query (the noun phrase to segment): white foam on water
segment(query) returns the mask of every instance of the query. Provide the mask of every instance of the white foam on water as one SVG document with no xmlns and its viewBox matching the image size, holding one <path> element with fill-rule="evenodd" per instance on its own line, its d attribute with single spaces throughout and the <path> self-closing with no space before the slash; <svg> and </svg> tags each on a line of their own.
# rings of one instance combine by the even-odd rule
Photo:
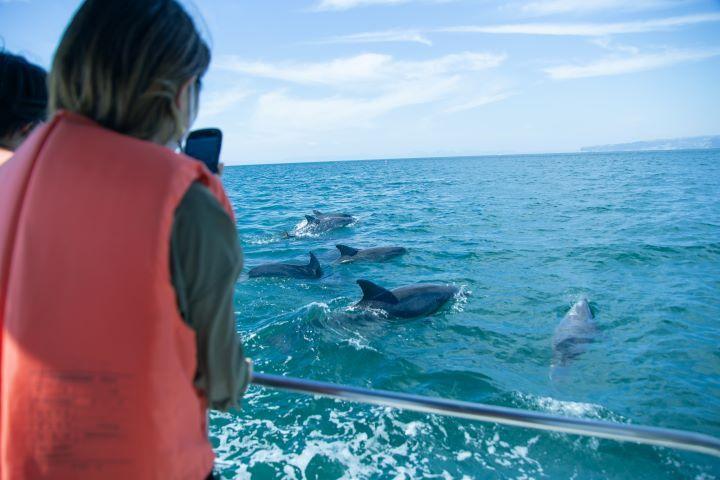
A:
<svg viewBox="0 0 720 480">
<path fill-rule="evenodd" d="M 467 305 L 469 296 L 471 296 L 472 292 L 467 286 L 463 284 L 459 287 L 458 291 L 454 296 L 454 301 L 452 306 L 452 310 L 456 312 L 463 312 L 466 305 Z"/>
<path fill-rule="evenodd" d="M 592 418 L 596 419 L 607 418 L 602 415 L 606 410 L 601 405 L 588 403 L 560 400 L 550 397 L 538 397 L 531 395 L 516 392 L 515 395 L 524 402 L 529 404 L 533 408 L 554 414 L 577 417 Z"/>
<path fill-rule="evenodd" d="M 497 469 L 489 464 L 477 453 L 484 452 L 491 458 L 486 459 L 502 467 L 520 472 L 522 478 L 534 478 L 528 476 L 526 469 L 532 470 L 535 475 L 543 476 L 544 472 L 541 463 L 531 457 L 531 449 L 539 440 L 539 436 L 532 437 L 523 445 L 512 445 L 508 442 L 502 440 L 496 426 L 493 426 L 494 431 L 491 437 L 486 435 L 476 441 L 471 438 L 467 443 L 469 447 L 475 448 L 476 453 L 473 457 L 473 460 L 481 464 L 485 471 L 492 471 Z M 468 439 L 467 432 L 463 432 L 466 433 L 466 439 Z"/>
<path fill-rule="evenodd" d="M 308 223 L 306 219 L 303 219 L 288 233 L 292 236 L 298 238 L 319 238 L 322 232 L 317 231 Z"/>
<path fill-rule="evenodd" d="M 362 313 L 367 314 L 374 317 L 378 319 L 389 319 L 389 314 L 384 310 L 376 308 L 364 307 L 360 307 L 355 304 L 345 307 L 344 310 L 347 313 L 355 314 Z"/>
<path fill-rule="evenodd" d="M 322 464 L 330 463 L 341 469 L 335 472 L 344 479 L 387 478 L 462 478 L 473 478 L 478 471 L 493 475 L 501 469 L 506 477 L 509 470 L 520 479 L 544 476 L 542 465 L 533 458 L 533 447 L 539 440 L 539 435 L 521 443 L 503 440 L 501 427 L 462 423 L 433 415 L 418 418 L 388 407 L 368 407 L 337 401 L 323 413 L 297 417 L 294 409 L 271 413 L 277 419 L 238 417 L 229 414 L 215 413 L 211 435 L 216 445 L 217 465 L 227 478 L 247 478 L 260 465 L 266 465 L 284 478 L 304 479 L 317 473 L 310 464 L 322 460 Z M 245 401 L 254 408 L 270 404 L 280 394 L 274 393 Z M 465 448 L 459 449 L 450 446 L 458 434 L 465 439 Z M 298 412 L 316 400 L 299 398 L 296 408 Z M 456 469 L 447 467 L 462 461 Z M 257 411 L 261 415 L 266 406 Z"/>
<path fill-rule="evenodd" d="M 427 452 L 422 450 L 422 441 L 415 441 L 410 437 L 400 444 L 391 447 L 387 427 L 393 428 L 395 437 L 398 433 L 396 423 L 403 426 L 402 433 L 409 431 L 415 434 L 429 429 L 428 425 L 416 421 L 405 423 L 395 420 L 396 411 L 374 406 L 369 417 L 360 423 L 371 429 L 371 434 L 356 431 L 356 423 L 359 419 L 347 419 L 345 414 L 353 413 L 331 410 L 326 418 L 338 428 L 339 432 L 334 435 L 326 435 L 316 430 L 303 434 L 311 422 L 318 422 L 319 415 L 308 416 L 301 425 L 284 426 L 280 427 L 270 420 L 251 419 L 240 424 L 231 423 L 215 429 L 212 433 L 219 445 L 215 450 L 218 457 L 217 465 L 226 470 L 233 469 L 233 477 L 243 475 L 259 464 L 273 464 L 277 468 L 282 468 L 283 474 L 289 478 L 305 479 L 309 463 L 318 455 L 344 466 L 343 479 L 372 478 L 391 475 L 397 478 L 453 478 L 446 472 L 439 474 L 430 470 Z M 281 448 L 271 439 L 278 435 L 285 439 L 304 438 L 301 443 L 294 443 L 302 448 L 296 451 Z M 232 418 L 224 414 L 217 414 L 221 418 Z"/>
<path fill-rule="evenodd" d="M 328 304 L 323 302 L 311 302 L 304 307 L 304 309 L 309 309 L 316 308 L 321 310 L 326 313 L 330 311 L 330 308 Z"/>
<path fill-rule="evenodd" d="M 457 453 L 456 459 L 459 461 L 463 461 L 471 457 L 472 455 L 472 453 L 467 451 L 461 451 Z"/>
<path fill-rule="evenodd" d="M 369 345 L 369 342 L 363 336 L 357 336 L 359 337 L 351 338 L 345 340 L 345 344 L 346 343 L 354 348 L 359 351 L 364 350 L 368 350 L 378 352 L 378 350 Z"/>
<path fill-rule="evenodd" d="M 253 331 L 253 332 L 246 333 L 242 335 L 242 339 L 245 344 L 250 343 L 257 335 L 257 331 Z M 239 316 L 237 312 L 235 317 Z"/>
<path fill-rule="evenodd" d="M 405 429 L 404 430 L 406 435 L 413 437 L 417 435 L 419 429 L 423 426 L 422 422 L 416 421 L 409 423 L 405 425 Z"/>
<path fill-rule="evenodd" d="M 275 236 L 270 237 L 246 237 L 242 239 L 243 243 L 251 245 L 266 245 L 278 242 L 278 241 L 282 239 Z"/>
</svg>

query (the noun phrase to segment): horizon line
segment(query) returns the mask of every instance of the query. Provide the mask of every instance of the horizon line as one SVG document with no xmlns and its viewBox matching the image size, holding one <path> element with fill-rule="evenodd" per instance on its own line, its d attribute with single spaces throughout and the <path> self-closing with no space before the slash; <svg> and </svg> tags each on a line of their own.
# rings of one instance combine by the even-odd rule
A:
<svg viewBox="0 0 720 480">
<path fill-rule="evenodd" d="M 570 155 L 587 154 L 592 155 L 622 153 L 656 153 L 690 151 L 703 151 L 720 150 L 720 147 L 711 147 L 707 148 L 682 148 L 668 149 L 620 150 L 598 151 L 582 151 L 582 150 L 558 152 L 505 153 L 456 155 L 421 156 L 378 158 L 354 159 L 318 160 L 305 160 L 273 162 L 244 163 L 234 164 L 225 164 L 223 168 L 251 166 L 307 164 L 332 163 L 359 162 L 398 161 L 444 159 L 484 158 L 517 156 L 518 157 L 554 155 Z"/>
</svg>

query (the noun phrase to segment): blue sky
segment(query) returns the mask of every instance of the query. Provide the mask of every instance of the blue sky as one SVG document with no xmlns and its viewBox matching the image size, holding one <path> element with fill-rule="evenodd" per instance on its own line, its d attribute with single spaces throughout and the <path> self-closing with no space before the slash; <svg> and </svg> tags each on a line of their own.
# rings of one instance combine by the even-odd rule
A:
<svg viewBox="0 0 720 480">
<path fill-rule="evenodd" d="M 195 127 L 218 126 L 225 132 L 223 159 L 227 164 L 510 153 L 577 151 L 581 146 L 720 133 L 720 1 L 699 0 L 335 0 L 197 0 L 188 8 L 204 19 L 213 50 L 213 64 L 205 81 L 200 116 Z M 48 67 L 60 35 L 79 2 L 75 0 L 0 0 L 0 36 L 6 48 Z"/>
</svg>

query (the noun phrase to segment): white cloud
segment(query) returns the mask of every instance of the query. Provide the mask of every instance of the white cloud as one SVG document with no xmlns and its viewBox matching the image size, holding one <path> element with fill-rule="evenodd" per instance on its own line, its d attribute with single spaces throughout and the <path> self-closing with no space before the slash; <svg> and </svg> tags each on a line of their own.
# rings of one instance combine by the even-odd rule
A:
<svg viewBox="0 0 720 480">
<path fill-rule="evenodd" d="M 315 62 L 285 62 L 249 61 L 237 56 L 221 57 L 214 66 L 238 76 L 238 81 L 249 83 L 258 90 L 262 84 L 265 92 L 255 97 L 248 110 L 244 142 L 264 144 L 266 138 L 274 138 L 281 143 L 306 145 L 319 137 L 332 139 L 335 132 L 341 135 L 353 130 L 369 132 L 383 122 L 380 118 L 399 110 L 422 105 L 435 104 L 430 110 L 436 114 L 449 106 L 457 111 L 478 107 L 480 98 L 475 98 L 476 105 L 468 105 L 468 99 L 485 91 L 496 94 L 504 85 L 498 85 L 488 91 L 489 76 L 486 72 L 502 64 L 507 56 L 501 53 L 463 52 L 421 60 L 400 60 L 390 55 L 370 53 Z M 280 86 L 269 86 L 267 81 L 253 81 L 252 77 L 282 82 Z M 483 101 L 500 101 L 499 97 Z"/>
<path fill-rule="evenodd" d="M 402 4 L 421 1 L 428 3 L 445 3 L 454 0 L 320 0 L 313 9 L 317 11 L 338 11 L 347 10 L 359 7 L 375 6 L 380 5 L 385 6 Z"/>
<path fill-rule="evenodd" d="M 587 64 L 581 65 L 563 65 L 544 69 L 549 78 L 560 80 L 625 74 L 655 69 L 670 66 L 684 62 L 702 60 L 720 55 L 720 48 L 710 50 L 697 50 L 693 51 L 683 50 L 669 50 L 661 53 L 641 54 L 632 55 L 627 57 L 611 57 Z"/>
<path fill-rule="evenodd" d="M 478 108 L 486 105 L 504 100 L 517 94 L 517 92 L 507 91 L 497 92 L 492 94 L 479 96 L 451 106 L 445 109 L 444 112 L 449 114 Z"/>
<path fill-rule="evenodd" d="M 536 0 L 521 4 L 518 9 L 523 13 L 531 15 L 547 15 L 571 13 L 584 13 L 605 10 L 621 10 L 625 11 L 630 10 L 640 10 L 656 8 L 661 8 L 671 6 L 672 2 L 665 0 L 635 0 L 631 1 L 625 0 Z"/>
<path fill-rule="evenodd" d="M 200 114 L 204 117 L 214 116 L 225 111 L 251 96 L 254 92 L 242 86 L 223 90 L 214 90 L 203 95 L 201 99 Z"/>
<path fill-rule="evenodd" d="M 465 52 L 421 61 L 398 61 L 389 55 L 369 53 L 350 57 L 345 57 L 323 62 L 290 62 L 280 63 L 258 62 L 248 62 L 236 57 L 223 57 L 217 63 L 218 68 L 246 75 L 308 85 L 328 85 L 338 87 L 349 87 L 360 84 L 395 83 L 402 81 L 416 80 L 434 76 L 468 72 L 475 72 L 495 67 L 501 64 L 506 58 L 504 54 Z"/>
<path fill-rule="evenodd" d="M 436 29 L 437 32 L 456 33 L 514 34 L 533 35 L 574 36 L 604 36 L 617 34 L 642 33 L 671 29 L 694 24 L 720 21 L 720 13 L 705 13 L 630 22 L 606 23 L 538 23 L 487 25 L 476 25 L 449 27 Z"/>
<path fill-rule="evenodd" d="M 400 108 L 429 103 L 443 99 L 455 91 L 459 80 L 455 78 L 448 78 L 435 82 L 420 82 L 387 92 L 378 96 L 358 97 L 339 95 L 315 99 L 292 96 L 283 91 L 270 92 L 261 96 L 258 100 L 253 120 L 253 126 L 260 131 L 281 131 L 285 130 L 314 132 L 367 127 L 373 119 Z"/>
<path fill-rule="evenodd" d="M 324 62 L 309 62 L 305 63 L 297 62 L 272 63 L 268 62 L 249 62 L 233 56 L 222 57 L 216 64 L 218 68 L 246 75 L 304 84 L 340 84 L 349 82 L 366 81 L 376 79 L 381 69 L 385 68 L 393 61 L 391 56 L 378 54 L 363 54 L 352 57 L 346 57 Z"/>
<path fill-rule="evenodd" d="M 614 42 L 608 37 L 598 37 L 590 40 L 590 43 L 594 44 L 604 49 L 616 52 L 629 54 L 634 55 L 640 53 L 640 49 L 634 46 L 624 45 L 618 44 Z"/>
<path fill-rule="evenodd" d="M 621 34 L 642 33 L 670 30 L 696 24 L 705 23 L 720 22 L 720 12 L 696 14 L 627 22 L 597 23 L 529 23 L 486 25 L 467 25 L 444 27 L 425 30 L 419 29 L 381 31 L 373 32 L 364 32 L 328 38 L 313 43 L 327 44 L 338 43 L 412 42 L 432 45 L 432 41 L 428 38 L 428 34 L 435 33 L 467 33 L 566 36 L 602 37 Z"/>
<path fill-rule="evenodd" d="M 399 42 L 418 43 L 431 46 L 432 42 L 419 31 L 407 30 L 388 30 L 390 31 L 369 32 L 331 37 L 326 39 L 317 41 L 311 43 L 320 44 L 364 43 L 386 43 Z"/>
<path fill-rule="evenodd" d="M 391 5 L 405 3 L 410 0 L 321 0 L 316 7 L 317 10 L 345 10 L 363 6 L 376 5 Z"/>
</svg>

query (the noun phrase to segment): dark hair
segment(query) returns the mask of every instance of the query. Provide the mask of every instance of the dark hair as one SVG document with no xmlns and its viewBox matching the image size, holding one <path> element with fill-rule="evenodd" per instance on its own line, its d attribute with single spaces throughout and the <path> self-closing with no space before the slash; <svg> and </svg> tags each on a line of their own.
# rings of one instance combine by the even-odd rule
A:
<svg viewBox="0 0 720 480">
<path fill-rule="evenodd" d="M 210 50 L 198 32 L 192 19 L 176 0 L 85 0 L 64 33 L 55 55 L 50 76 L 50 112 L 64 109 L 81 114 L 110 129 L 142 139 L 156 139 L 165 142 L 180 136 L 188 128 L 175 105 L 175 99 L 181 86 L 193 77 L 201 78 L 209 66 Z"/>
<path fill-rule="evenodd" d="M 0 52 L 0 138 L 11 136 L 25 126 L 43 121 L 46 117 L 48 98 L 46 81 L 47 77 L 45 70 L 38 66 L 30 63 L 22 57 L 5 52 Z"/>
</svg>

